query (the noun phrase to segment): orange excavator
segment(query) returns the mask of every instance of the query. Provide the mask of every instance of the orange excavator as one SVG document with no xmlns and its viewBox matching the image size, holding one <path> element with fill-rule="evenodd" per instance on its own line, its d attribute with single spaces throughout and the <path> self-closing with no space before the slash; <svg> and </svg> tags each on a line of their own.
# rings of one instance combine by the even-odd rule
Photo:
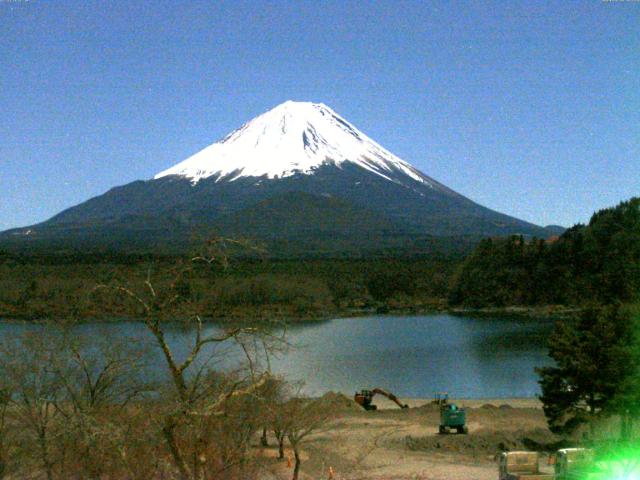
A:
<svg viewBox="0 0 640 480">
<path fill-rule="evenodd" d="M 356 392 L 354 396 L 354 401 L 364 408 L 366 410 L 376 410 L 377 406 L 372 404 L 373 396 L 377 394 L 383 395 L 388 398 L 392 401 L 396 403 L 400 408 L 404 409 L 408 408 L 408 405 L 401 403 L 395 395 L 380 388 L 375 388 L 371 390 L 361 390 L 360 392 Z"/>
</svg>

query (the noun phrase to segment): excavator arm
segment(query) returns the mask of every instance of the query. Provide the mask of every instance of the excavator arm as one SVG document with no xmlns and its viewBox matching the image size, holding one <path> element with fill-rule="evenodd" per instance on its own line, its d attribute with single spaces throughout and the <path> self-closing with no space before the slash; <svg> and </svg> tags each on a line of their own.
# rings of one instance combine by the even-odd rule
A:
<svg viewBox="0 0 640 480">
<path fill-rule="evenodd" d="M 408 408 L 408 405 L 402 404 L 399 400 L 395 395 L 380 388 L 375 388 L 372 390 L 363 390 L 355 393 L 354 400 L 360 405 L 367 410 L 375 410 L 376 406 L 371 404 L 374 395 L 379 394 L 384 396 L 388 398 L 392 401 L 396 403 L 399 407 L 403 409 Z"/>
<path fill-rule="evenodd" d="M 395 395 L 380 388 L 374 388 L 372 391 L 373 394 L 379 394 L 384 396 L 388 398 L 395 403 L 401 408 L 404 409 L 404 408 L 408 408 L 408 404 L 402 404 L 399 400 Z"/>
</svg>

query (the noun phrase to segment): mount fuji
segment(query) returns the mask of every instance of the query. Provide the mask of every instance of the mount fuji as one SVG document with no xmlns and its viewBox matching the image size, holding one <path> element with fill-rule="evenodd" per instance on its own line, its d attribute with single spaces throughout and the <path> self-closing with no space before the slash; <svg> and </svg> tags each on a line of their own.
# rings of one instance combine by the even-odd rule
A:
<svg viewBox="0 0 640 480">
<path fill-rule="evenodd" d="M 0 245 L 30 245 L 42 243 L 64 246 L 148 250 L 167 248 L 180 249 L 188 245 L 194 234 L 201 231 L 260 239 L 271 243 L 274 248 L 291 248 L 298 253 L 320 254 L 330 252 L 394 248 L 436 237 L 472 237 L 519 234 L 544 238 L 555 232 L 483 207 L 431 178 L 381 146 L 324 104 L 288 101 L 259 116 L 187 159 L 145 181 L 137 181 L 118 187 L 58 214 L 44 223 L 0 233 Z"/>
<path fill-rule="evenodd" d="M 251 177 L 272 179 L 288 177 L 298 173 L 310 175 L 324 165 L 341 166 L 346 162 L 360 167 L 383 178 L 400 184 L 403 176 L 436 188 L 438 184 L 422 174 L 410 165 L 383 148 L 354 127 L 324 104 L 288 101 L 245 124 L 222 139 L 175 166 L 156 175 L 155 179 L 174 175 L 190 179 L 194 184 L 202 179 L 213 178 L 217 181 L 232 181 L 245 177 Z"/>
</svg>

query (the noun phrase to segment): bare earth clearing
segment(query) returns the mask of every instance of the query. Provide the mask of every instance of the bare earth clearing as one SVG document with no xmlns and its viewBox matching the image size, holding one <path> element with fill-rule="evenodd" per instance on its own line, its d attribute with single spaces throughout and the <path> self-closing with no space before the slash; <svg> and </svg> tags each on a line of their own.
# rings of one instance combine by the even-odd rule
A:
<svg viewBox="0 0 640 480">
<path fill-rule="evenodd" d="M 497 480 L 497 467 L 493 457 L 503 448 L 511 450 L 535 448 L 536 444 L 549 444 L 559 440 L 547 428 L 540 403 L 534 399 L 486 400 L 460 400 L 455 403 L 467 408 L 468 435 L 438 435 L 439 409 L 425 400 L 402 400 L 410 405 L 409 410 L 401 410 L 388 400 L 376 397 L 377 411 L 366 412 L 342 395 L 335 395 L 334 401 L 339 417 L 310 438 L 304 449 L 302 479 L 329 479 L 329 466 L 334 471 L 334 479 L 362 479 Z M 276 449 L 270 447 L 263 451 L 266 470 L 264 478 L 281 479 L 291 478 L 292 469 L 287 467 L 287 461 L 276 460 Z"/>
</svg>

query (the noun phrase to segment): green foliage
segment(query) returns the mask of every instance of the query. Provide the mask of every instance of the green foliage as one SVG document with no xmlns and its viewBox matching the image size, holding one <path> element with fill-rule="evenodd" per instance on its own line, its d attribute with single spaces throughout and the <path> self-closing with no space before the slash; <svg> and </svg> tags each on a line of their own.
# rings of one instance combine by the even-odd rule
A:
<svg viewBox="0 0 640 480">
<path fill-rule="evenodd" d="M 608 303 L 617 301 L 630 302 L 637 300 L 640 293 L 640 198 L 634 198 L 611 208 L 594 213 L 588 226 L 577 225 L 568 230 L 556 241 L 549 242 L 537 239 L 526 241 L 521 237 L 484 240 L 459 268 L 449 297 L 450 303 L 474 306 L 539 305 L 557 304 L 572 305 L 588 302 Z"/>
<path fill-rule="evenodd" d="M 403 271 L 399 272 L 381 272 L 374 275 L 367 281 L 367 287 L 373 298 L 379 301 L 383 301 L 398 294 L 402 294 L 410 296 L 414 295 L 416 291 L 416 278 L 412 276 L 409 272 Z"/>
<path fill-rule="evenodd" d="M 579 318 L 569 321 L 558 322 L 550 341 L 549 353 L 556 366 L 538 369 L 542 391 L 541 399 L 552 431 L 559 433 L 570 432 L 582 423 L 591 422 L 602 413 L 620 413 L 621 404 L 618 398 L 623 394 L 627 384 L 638 372 L 640 365 L 634 351 L 634 340 L 637 334 L 629 310 L 616 304 L 605 307 L 591 308 L 584 311 Z"/>
<path fill-rule="evenodd" d="M 187 260 L 181 257 L 154 257 L 111 254 L 103 257 L 61 256 L 5 257 L 0 260 L 0 318 L 100 318 L 104 319 L 128 317 L 142 313 L 126 298 L 105 298 L 105 292 L 93 290 L 97 284 L 130 286 L 135 292 L 141 289 L 148 275 L 160 291 L 170 291 L 181 299 L 165 314 L 178 318 L 197 312 L 209 318 L 238 320 L 289 319 L 311 319 L 364 310 L 373 310 L 383 305 L 391 309 L 427 309 L 443 303 L 457 261 L 444 258 L 406 258 L 284 260 L 248 258 L 234 260 L 234 270 L 227 271 L 216 264 L 199 263 L 189 274 L 176 276 L 176 272 Z"/>
<path fill-rule="evenodd" d="M 640 289 L 640 198 L 635 198 L 614 208 L 602 210 L 594 214 L 588 226 L 583 232 L 583 244 L 582 253 L 587 272 L 590 277 L 588 289 L 605 301 L 619 300 L 628 301 L 635 299 Z"/>
<path fill-rule="evenodd" d="M 202 264 L 187 277 L 180 277 L 172 290 L 189 302 L 178 303 L 169 314 L 177 317 L 188 312 L 181 311 L 185 303 L 212 318 L 253 319 L 279 318 L 304 319 L 372 310 L 416 312 L 445 306 L 447 299 L 451 305 L 486 307 L 553 305 L 582 305 L 588 302 L 634 302 L 640 293 L 640 198 L 634 198 L 615 207 L 597 212 L 587 226 L 577 224 L 553 242 L 519 236 L 484 239 L 463 262 L 448 249 L 433 254 L 436 243 L 464 244 L 466 249 L 477 240 L 459 238 L 455 241 L 443 238 L 434 243 L 415 244 L 415 250 L 381 250 L 364 258 L 325 258 L 319 249 L 317 258 L 303 257 L 285 259 L 273 257 L 263 258 L 256 254 L 235 259 L 232 275 L 219 265 Z M 124 300 L 96 301 L 96 295 L 90 293 L 96 284 L 142 285 L 149 272 L 160 287 L 175 280 L 176 266 L 188 259 L 184 256 L 119 253 L 114 251 L 86 253 L 71 250 L 61 253 L 10 254 L 0 252 L 0 318 L 115 318 L 130 315 L 133 310 Z"/>
<path fill-rule="evenodd" d="M 615 409 L 621 413 L 622 419 L 622 438 L 626 438 L 632 429 L 632 419 L 640 417 L 640 304 L 627 307 L 628 314 L 631 332 L 632 337 L 629 344 L 629 350 L 630 362 L 628 366 L 629 373 L 621 384 L 612 403 Z"/>
</svg>

